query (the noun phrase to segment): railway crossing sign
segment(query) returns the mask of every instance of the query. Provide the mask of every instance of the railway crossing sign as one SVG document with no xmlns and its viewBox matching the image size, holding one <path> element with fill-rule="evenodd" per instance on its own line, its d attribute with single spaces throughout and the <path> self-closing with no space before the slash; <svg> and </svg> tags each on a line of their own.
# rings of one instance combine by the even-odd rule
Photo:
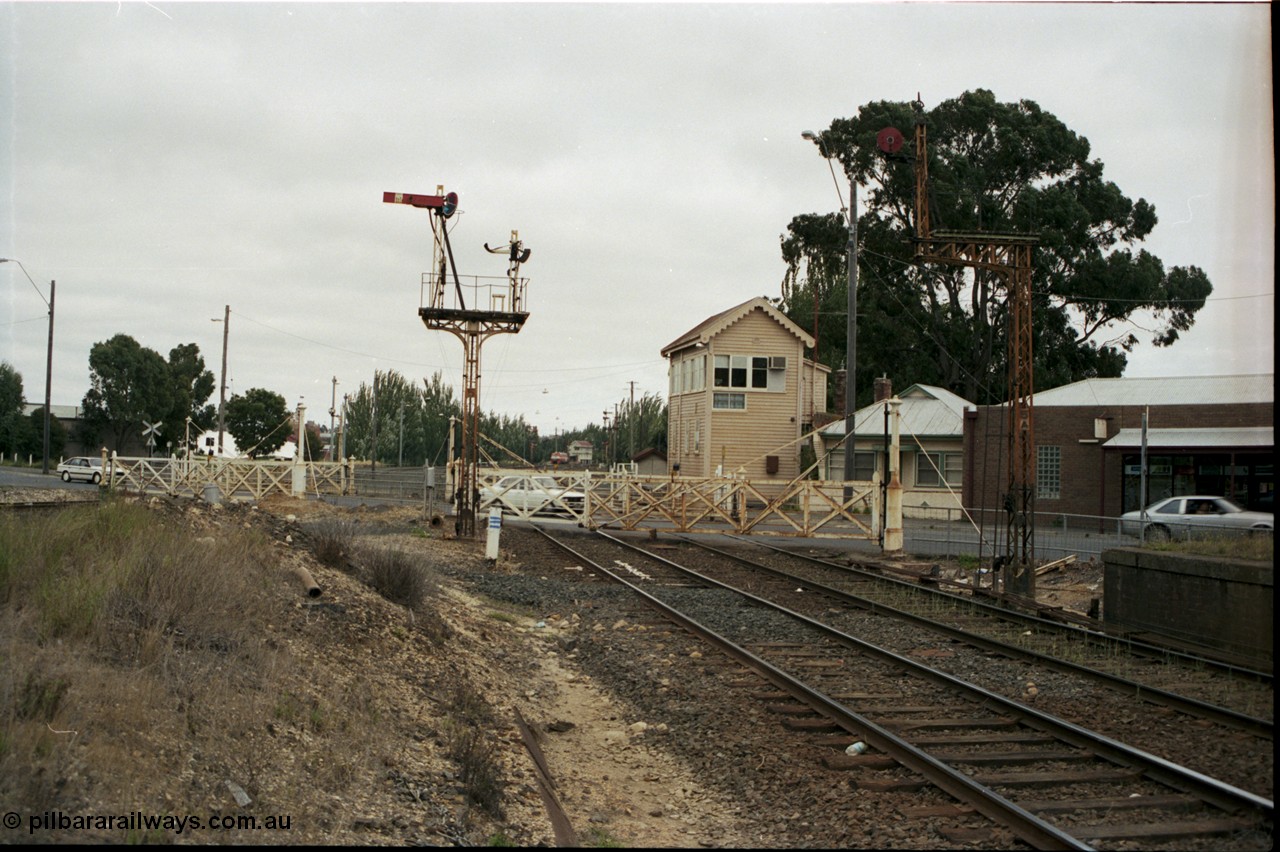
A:
<svg viewBox="0 0 1280 852">
<path fill-rule="evenodd" d="M 160 423 L 152 423 L 144 420 L 142 421 L 143 427 L 142 434 L 146 438 L 146 442 L 149 452 L 154 449 L 156 442 L 156 436 L 160 433 Z"/>
</svg>

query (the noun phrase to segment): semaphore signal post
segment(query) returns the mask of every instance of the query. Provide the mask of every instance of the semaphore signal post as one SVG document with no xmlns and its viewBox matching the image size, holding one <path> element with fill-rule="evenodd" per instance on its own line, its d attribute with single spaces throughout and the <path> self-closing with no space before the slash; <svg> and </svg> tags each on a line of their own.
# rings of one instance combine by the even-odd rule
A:
<svg viewBox="0 0 1280 852">
<path fill-rule="evenodd" d="M 479 497 L 477 478 L 479 422 L 480 352 L 484 339 L 497 334 L 519 332 L 529 315 L 525 308 L 526 279 L 519 276 L 520 267 L 530 256 L 514 230 L 506 247 L 486 248 L 490 253 L 506 253 L 509 260 L 507 275 L 459 277 L 449 241 L 447 222 L 457 210 L 458 195 L 438 187 L 436 195 L 384 192 L 383 203 L 407 204 L 429 210 L 433 239 L 433 270 L 423 274 L 420 317 L 428 329 L 447 331 L 458 337 L 464 345 L 464 378 L 462 398 L 462 440 L 455 475 L 456 531 L 461 538 L 475 536 L 475 512 Z"/>
</svg>

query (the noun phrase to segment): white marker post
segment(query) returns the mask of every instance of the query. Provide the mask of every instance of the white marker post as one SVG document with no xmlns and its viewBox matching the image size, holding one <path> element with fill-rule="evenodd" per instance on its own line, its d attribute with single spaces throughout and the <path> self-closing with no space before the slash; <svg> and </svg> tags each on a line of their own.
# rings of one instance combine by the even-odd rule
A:
<svg viewBox="0 0 1280 852">
<path fill-rule="evenodd" d="M 490 510 L 486 548 L 486 559 L 491 563 L 496 563 L 499 553 L 499 539 L 502 522 L 502 513 L 500 508 L 492 506 Z"/>
</svg>

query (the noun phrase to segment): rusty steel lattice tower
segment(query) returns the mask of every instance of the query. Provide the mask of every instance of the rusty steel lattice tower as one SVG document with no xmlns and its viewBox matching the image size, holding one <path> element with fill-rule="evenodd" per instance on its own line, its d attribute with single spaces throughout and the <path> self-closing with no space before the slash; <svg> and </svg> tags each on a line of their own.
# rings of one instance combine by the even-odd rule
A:
<svg viewBox="0 0 1280 852">
<path fill-rule="evenodd" d="M 508 253 L 509 264 L 507 276 L 472 276 L 459 279 L 445 223 L 457 210 L 457 193 L 444 194 L 443 187 L 437 187 L 437 195 L 419 195 L 385 192 L 383 202 L 406 204 L 429 210 L 433 237 L 433 270 L 423 274 L 419 315 L 428 329 L 447 331 L 458 337 L 464 345 L 464 377 L 462 397 L 461 446 L 456 465 L 456 530 L 459 537 L 475 536 L 475 509 L 478 502 L 477 476 L 479 425 L 480 350 L 484 340 L 498 333 L 519 333 L 529 314 L 523 309 L 527 280 L 519 276 L 520 265 L 528 259 L 530 252 L 524 248 L 515 230 L 506 249 L 485 247 L 491 253 Z M 452 297 L 445 283 L 452 279 Z"/>
<path fill-rule="evenodd" d="M 915 101 L 914 156 L 915 195 L 914 204 L 915 225 L 914 254 L 916 263 L 928 262 L 963 266 L 1001 276 L 1008 294 L 1008 351 L 1007 428 L 1008 478 L 1002 506 L 1006 514 L 1005 551 L 998 561 L 1005 591 L 1033 598 L 1035 593 L 1034 542 L 1035 455 L 1033 405 L 1033 360 L 1031 294 L 1033 249 L 1039 238 L 1029 234 L 983 232 L 965 233 L 935 230 L 931 221 L 926 129 L 922 103 Z M 895 155 L 905 142 L 897 129 L 887 128 L 878 134 L 878 147 L 888 155 Z"/>
</svg>

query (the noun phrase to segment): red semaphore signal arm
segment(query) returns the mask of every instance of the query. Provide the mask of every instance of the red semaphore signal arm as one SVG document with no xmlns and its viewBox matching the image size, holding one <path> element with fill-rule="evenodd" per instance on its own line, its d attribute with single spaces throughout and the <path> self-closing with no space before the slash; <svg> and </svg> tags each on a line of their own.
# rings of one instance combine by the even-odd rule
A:
<svg viewBox="0 0 1280 852">
<path fill-rule="evenodd" d="M 456 210 L 458 197 L 456 193 L 451 192 L 445 195 L 423 195 L 406 193 L 384 192 L 383 197 L 384 203 L 391 203 L 408 204 L 420 208 L 437 209 L 441 211 L 441 215 L 447 218 Z"/>
</svg>

